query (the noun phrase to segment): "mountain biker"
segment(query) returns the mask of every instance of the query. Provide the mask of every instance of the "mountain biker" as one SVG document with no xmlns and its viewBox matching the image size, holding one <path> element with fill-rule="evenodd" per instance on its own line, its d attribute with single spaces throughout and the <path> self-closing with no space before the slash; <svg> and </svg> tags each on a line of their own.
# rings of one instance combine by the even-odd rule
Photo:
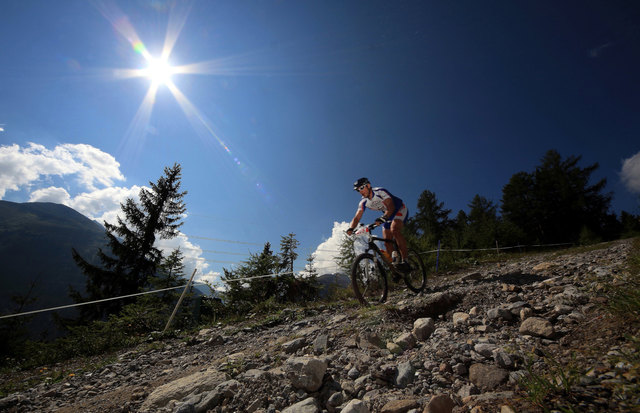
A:
<svg viewBox="0 0 640 413">
<path fill-rule="evenodd" d="M 359 179 L 353 184 L 354 190 L 359 192 L 362 197 L 355 215 L 350 224 L 347 234 L 351 235 L 359 222 L 366 208 L 379 211 L 383 211 L 383 215 L 375 220 L 375 223 L 383 226 L 383 237 L 387 239 L 395 238 L 401 257 L 400 263 L 396 265 L 396 268 L 402 271 L 410 271 L 411 267 L 406 260 L 408 256 L 407 246 L 401 230 L 408 217 L 408 210 L 401 199 L 393 195 L 387 190 L 380 187 L 372 188 L 368 179 L 363 177 Z M 392 242 L 385 242 L 386 251 L 390 252 L 394 250 Z"/>
</svg>

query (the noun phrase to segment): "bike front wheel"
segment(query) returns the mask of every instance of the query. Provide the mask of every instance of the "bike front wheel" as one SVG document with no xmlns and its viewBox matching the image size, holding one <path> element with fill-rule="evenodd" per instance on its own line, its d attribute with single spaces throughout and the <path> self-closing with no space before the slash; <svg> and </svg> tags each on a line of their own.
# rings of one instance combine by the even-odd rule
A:
<svg viewBox="0 0 640 413">
<path fill-rule="evenodd" d="M 380 263 L 372 254 L 365 253 L 356 257 L 351 269 L 351 273 L 352 287 L 355 295 L 362 305 L 383 303 L 387 299 L 388 288 L 386 275 L 384 269 Z"/>
<path fill-rule="evenodd" d="M 408 262 L 411 267 L 411 272 L 404 274 L 404 280 L 408 288 L 412 291 L 418 293 L 424 290 L 426 285 L 427 279 L 426 269 L 420 256 L 417 252 L 413 250 L 409 250 L 408 255 Z"/>
</svg>

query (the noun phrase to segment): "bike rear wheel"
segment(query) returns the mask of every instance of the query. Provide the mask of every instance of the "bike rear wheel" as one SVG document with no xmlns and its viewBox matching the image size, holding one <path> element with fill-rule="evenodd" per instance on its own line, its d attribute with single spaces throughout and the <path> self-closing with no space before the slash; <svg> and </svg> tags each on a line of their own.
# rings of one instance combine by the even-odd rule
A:
<svg viewBox="0 0 640 413">
<path fill-rule="evenodd" d="M 384 268 L 375 258 L 372 254 L 365 253 L 356 257 L 351 269 L 351 273 L 352 287 L 357 299 L 364 305 L 383 303 L 387 297 L 388 289 L 387 280 Z"/>
<path fill-rule="evenodd" d="M 408 261 L 411 267 L 411 273 L 404 273 L 404 280 L 408 288 L 412 291 L 418 293 L 424 290 L 426 285 L 427 279 L 426 269 L 420 256 L 417 252 L 413 250 L 409 250 L 408 255 Z"/>
</svg>

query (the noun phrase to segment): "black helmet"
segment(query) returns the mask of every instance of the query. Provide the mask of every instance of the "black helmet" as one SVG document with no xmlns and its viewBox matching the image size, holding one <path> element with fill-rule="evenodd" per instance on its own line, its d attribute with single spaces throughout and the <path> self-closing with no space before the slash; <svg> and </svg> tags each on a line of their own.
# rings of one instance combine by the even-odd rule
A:
<svg viewBox="0 0 640 413">
<path fill-rule="evenodd" d="M 357 189 L 366 184 L 370 184 L 369 180 L 365 177 L 363 177 L 354 182 L 353 187 L 355 188 L 353 189 L 357 191 L 359 190 Z"/>
</svg>

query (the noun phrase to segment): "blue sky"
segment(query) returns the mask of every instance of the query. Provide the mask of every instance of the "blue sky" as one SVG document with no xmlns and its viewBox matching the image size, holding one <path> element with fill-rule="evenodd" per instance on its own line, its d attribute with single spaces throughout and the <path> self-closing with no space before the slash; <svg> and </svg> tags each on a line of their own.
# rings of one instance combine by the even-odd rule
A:
<svg viewBox="0 0 640 413">
<path fill-rule="evenodd" d="M 421 191 L 430 190 L 455 214 L 478 193 L 498 204 L 503 187 L 517 171 L 532 171 L 547 150 L 556 148 L 563 156 L 582 155 L 581 167 L 599 162 L 594 179 L 607 178 L 614 212 L 640 213 L 640 6 L 636 2 L 380 1 L 178 1 L 146 0 L 106 2 L 33 0 L 0 3 L 0 199 L 18 202 L 47 201 L 64 203 L 95 219 L 112 219 L 120 201 L 161 176 L 164 166 L 181 163 L 188 213 L 181 238 L 169 246 L 181 245 L 202 278 L 215 279 L 216 273 L 255 252 L 268 240 L 277 251 L 281 236 L 294 232 L 300 243 L 298 269 L 303 267 L 306 256 L 320 247 L 319 260 L 328 259 L 340 233 L 355 212 L 359 196 L 350 188 L 353 181 L 363 175 L 402 198 L 413 213 Z M 145 56 L 160 57 L 167 38 L 173 41 L 168 64 L 185 69 L 171 77 L 172 87 L 159 85 L 154 99 L 144 101 L 153 83 L 148 77 L 128 75 L 149 65 Z M 364 217 L 369 222 L 378 215 L 371 212 Z"/>
</svg>

